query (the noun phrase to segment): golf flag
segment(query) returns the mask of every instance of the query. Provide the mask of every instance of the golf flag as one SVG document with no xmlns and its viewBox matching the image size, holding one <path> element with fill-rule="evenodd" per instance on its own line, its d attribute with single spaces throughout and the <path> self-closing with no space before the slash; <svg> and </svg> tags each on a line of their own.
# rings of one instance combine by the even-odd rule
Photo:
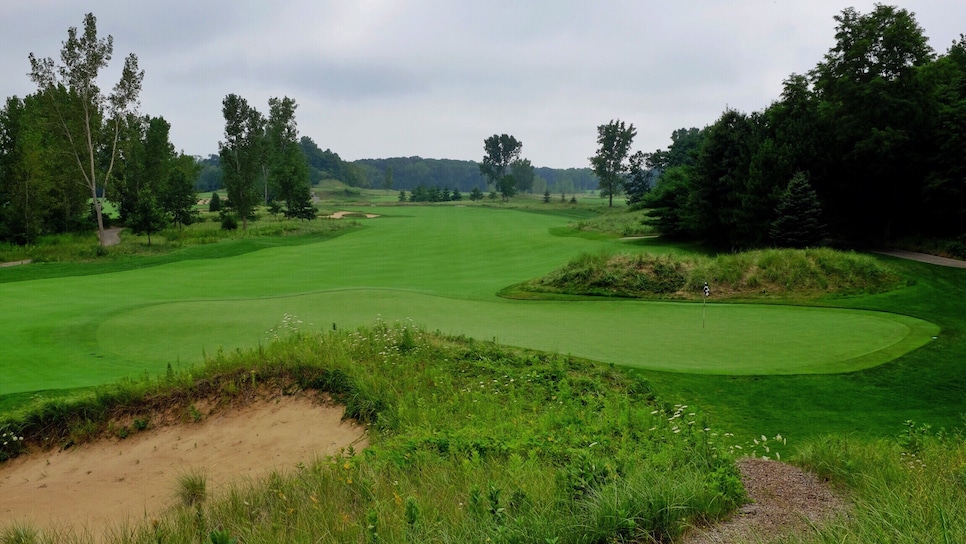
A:
<svg viewBox="0 0 966 544">
<path fill-rule="evenodd" d="M 707 297 L 710 295 L 710 290 L 709 286 L 707 282 L 705 282 L 704 285 L 704 296 Z"/>
</svg>

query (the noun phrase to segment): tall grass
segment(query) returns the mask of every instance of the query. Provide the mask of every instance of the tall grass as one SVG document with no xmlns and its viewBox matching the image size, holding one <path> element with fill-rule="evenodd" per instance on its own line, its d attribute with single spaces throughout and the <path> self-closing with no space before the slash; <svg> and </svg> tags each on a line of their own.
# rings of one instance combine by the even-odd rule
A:
<svg viewBox="0 0 966 544">
<path fill-rule="evenodd" d="M 656 234 L 654 227 L 646 223 L 649 213 L 645 210 L 629 212 L 623 209 L 616 211 L 609 211 L 605 209 L 601 214 L 596 216 L 570 223 L 575 229 L 582 230 L 615 234 L 626 237 L 643 236 Z"/>
<path fill-rule="evenodd" d="M 578 542 L 667 540 L 679 534 L 688 523 L 721 517 L 744 499 L 731 454 L 698 413 L 654 400 L 646 382 L 622 371 L 568 357 L 516 350 L 490 343 L 430 334 L 407 325 L 380 324 L 376 327 L 311 336 L 295 332 L 253 352 L 216 355 L 190 379 L 170 375 L 111 398 L 129 398 L 127 407 L 110 406 L 109 414 L 139 412 L 162 397 L 188 403 L 193 395 L 239 394 L 251 387 L 313 388 L 325 391 L 346 405 L 346 415 L 367 424 L 370 446 L 363 451 L 344 450 L 341 455 L 308 461 L 289 472 L 276 472 L 262 481 L 238 485 L 226 494 L 177 508 L 160 517 L 157 525 L 125 528 L 124 542 L 192 542 L 214 530 L 245 542 L 311 541 L 316 542 Z M 39 429 L 29 415 L 9 423 L 36 445 Z M 92 404 L 112 406 L 106 398 Z"/>
<path fill-rule="evenodd" d="M 709 257 L 695 256 L 677 258 L 647 254 L 583 254 L 548 275 L 523 285 L 524 290 L 635 297 L 690 298 L 702 296 L 705 281 L 710 284 L 716 298 L 813 298 L 818 296 L 863 294 L 884 292 L 902 285 L 901 276 L 870 256 L 824 248 L 800 250 L 784 249 L 761 250 Z"/>
<path fill-rule="evenodd" d="M 885 542 L 902 543 L 962 543 L 966 530 L 966 440 L 962 434 L 929 434 L 927 427 L 910 424 L 906 431 L 897 440 L 891 439 L 870 440 L 844 436 L 821 438 L 802 446 L 797 458 L 802 465 L 839 484 L 849 491 L 854 507 L 848 518 L 841 519 L 819 529 L 814 534 L 785 542 L 815 543 L 838 542 L 873 543 Z"/>
<path fill-rule="evenodd" d="M 150 245 L 146 235 L 135 235 L 129 230 L 122 231 L 120 244 L 108 247 L 100 247 L 96 233 L 72 233 L 46 236 L 29 246 L 20 246 L 13 244 L 0 244 L 0 263 L 30 259 L 36 262 L 74 262 L 115 261 L 120 259 L 158 255 L 191 246 L 234 240 L 330 232 L 353 225 L 352 221 L 319 220 L 309 221 L 289 219 L 263 214 L 258 221 L 252 222 L 247 230 L 222 230 L 217 215 L 205 212 L 196 223 L 181 228 L 173 226 L 151 236 Z"/>
</svg>

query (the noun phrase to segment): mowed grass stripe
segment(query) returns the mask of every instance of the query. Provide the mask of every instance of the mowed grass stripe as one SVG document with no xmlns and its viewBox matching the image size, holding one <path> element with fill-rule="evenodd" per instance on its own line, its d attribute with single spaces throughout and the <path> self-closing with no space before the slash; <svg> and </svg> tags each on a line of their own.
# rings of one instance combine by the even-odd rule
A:
<svg viewBox="0 0 966 544">
<path fill-rule="evenodd" d="M 781 306 L 710 304 L 705 311 L 699 304 L 601 300 L 576 302 L 459 300 L 395 290 L 358 290 L 352 289 L 281 298 L 173 303 L 142 308 L 110 318 L 98 332 L 98 344 L 114 358 L 139 360 L 157 366 L 171 360 L 199 361 L 203 350 L 210 354 L 222 347 L 251 347 L 270 341 L 273 336 L 337 327 L 354 327 L 380 320 L 416 323 L 421 327 L 543 350 L 550 350 L 628 366 L 667 371 L 733 375 L 832 373 L 854 371 L 879 364 L 926 343 L 939 328 L 922 321 L 893 314 L 851 310 Z M 140 337 L 137 332 L 153 326 L 153 337 Z M 225 316 L 214 321 L 210 315 Z"/>
</svg>

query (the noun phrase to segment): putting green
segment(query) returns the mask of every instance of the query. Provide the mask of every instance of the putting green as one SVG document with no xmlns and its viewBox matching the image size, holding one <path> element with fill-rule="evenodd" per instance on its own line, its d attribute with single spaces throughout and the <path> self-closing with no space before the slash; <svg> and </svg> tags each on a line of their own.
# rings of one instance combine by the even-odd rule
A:
<svg viewBox="0 0 966 544">
<path fill-rule="evenodd" d="M 623 365 L 687 372 L 750 374 L 842 372 L 878 365 L 927 343 L 939 330 L 930 323 L 897 315 L 839 309 L 746 305 L 708 304 L 704 328 L 701 324 L 702 305 L 611 300 L 568 302 L 502 300 L 495 295 L 502 287 L 543 275 L 583 252 L 641 250 L 618 241 L 553 235 L 566 225 L 566 216 L 477 207 L 406 207 L 368 209 L 383 216 L 365 222 L 366 227 L 320 243 L 267 249 L 231 257 L 193 260 L 107 274 L 0 283 L 0 394 L 88 386 L 202 360 L 202 353 L 264 344 L 286 314 L 298 316 L 304 329 L 348 328 L 382 319 L 391 321 L 409 319 L 428 328 L 527 347 L 552 350 Z M 661 254 L 680 250 L 670 247 L 651 247 Z"/>
<path fill-rule="evenodd" d="M 736 375 L 826 373 L 847 372 L 881 364 L 922 344 L 938 330 L 927 322 L 893 314 L 840 309 L 753 305 L 710 304 L 705 310 L 698 304 L 622 301 L 551 302 L 515 301 L 476 301 L 449 299 L 398 290 L 339 290 L 296 296 L 246 300 L 180 302 L 139 308 L 104 321 L 97 334 L 98 345 L 112 357 L 154 363 L 197 360 L 202 352 L 213 353 L 221 346 L 250 347 L 296 330 L 309 331 L 330 328 L 332 324 L 345 328 L 379 321 L 412 323 L 426 328 L 545 350 L 552 350 L 624 365 L 669 371 Z M 149 337 L 138 333 L 151 328 Z M 212 321 L 212 314 L 225 317 Z"/>
</svg>

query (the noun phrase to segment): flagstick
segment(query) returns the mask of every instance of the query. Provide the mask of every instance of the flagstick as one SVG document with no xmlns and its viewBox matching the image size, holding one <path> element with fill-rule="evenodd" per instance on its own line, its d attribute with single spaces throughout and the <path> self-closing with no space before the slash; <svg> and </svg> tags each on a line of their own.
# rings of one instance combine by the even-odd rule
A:
<svg viewBox="0 0 966 544">
<path fill-rule="evenodd" d="M 703 330 L 705 328 L 705 324 L 706 306 L 707 296 L 703 297 L 703 301 L 702 322 L 702 326 Z"/>
</svg>

